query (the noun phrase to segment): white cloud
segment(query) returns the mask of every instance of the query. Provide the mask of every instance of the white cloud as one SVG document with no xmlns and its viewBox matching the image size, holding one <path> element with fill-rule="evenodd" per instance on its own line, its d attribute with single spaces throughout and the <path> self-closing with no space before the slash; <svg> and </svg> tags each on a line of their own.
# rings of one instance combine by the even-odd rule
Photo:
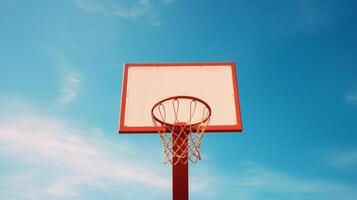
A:
<svg viewBox="0 0 357 200">
<path fill-rule="evenodd" d="M 353 104 L 357 104 L 357 91 L 355 91 L 355 92 L 347 94 L 346 97 L 346 101 L 349 103 Z"/>
<path fill-rule="evenodd" d="M 61 84 L 61 95 L 59 101 L 62 104 L 68 104 L 74 101 L 81 91 L 82 87 L 82 80 L 81 76 L 77 73 L 72 71 L 73 72 L 68 72 L 63 76 Z"/>
<path fill-rule="evenodd" d="M 0 172 L 0 194 L 7 195 L 8 199 L 44 199 L 74 197 L 80 195 L 83 188 L 93 188 L 97 190 L 105 189 L 119 185 L 122 192 L 129 191 L 136 191 L 139 187 L 141 191 L 146 191 L 148 195 L 167 194 L 171 186 L 167 171 L 161 162 L 160 147 L 156 153 L 157 161 L 148 160 L 143 154 L 138 160 L 138 154 L 144 153 L 134 148 L 122 138 L 118 139 L 116 133 L 106 135 L 98 128 L 86 129 L 80 129 L 62 120 L 36 115 L 32 113 L 18 113 L 11 116 L 1 116 L 0 125 L 0 163 L 11 161 L 18 164 L 14 167 L 15 173 Z"/>
<path fill-rule="evenodd" d="M 131 137 L 119 137 L 114 133 L 108 135 L 96 127 L 80 128 L 61 119 L 35 114 L 28 109 L 22 113 L 17 109 L 13 112 L 0 113 L 0 163 L 10 163 L 13 169 L 9 171 L 0 171 L 0 192 L 5 199 L 66 199 L 71 198 L 80 199 L 87 190 L 96 191 L 117 191 L 122 199 L 128 199 L 132 196 L 138 197 L 137 190 L 148 199 L 160 199 L 164 196 L 170 197 L 171 183 L 170 179 L 171 173 L 170 166 L 162 164 L 161 144 L 158 138 L 155 145 L 137 147 L 142 144 L 129 141 Z M 197 166 L 190 168 L 190 189 L 192 198 L 219 199 L 265 199 L 265 194 L 270 194 L 287 199 L 356 199 L 356 185 L 347 185 L 338 181 L 315 177 L 303 177 L 268 168 L 262 165 L 251 162 L 233 172 L 222 172 L 217 169 L 207 167 L 203 162 Z M 344 163 L 349 166 L 356 166 L 357 160 L 357 154 L 355 150 L 343 157 L 339 156 L 338 163 Z M 24 107 L 22 102 L 20 108 Z"/>
<path fill-rule="evenodd" d="M 75 0 L 77 6 L 81 9 L 87 12 L 96 13 L 108 16 L 116 16 L 124 18 L 144 18 L 149 21 L 153 25 L 161 25 L 157 18 L 157 14 L 152 7 L 152 3 L 148 0 L 139 0 L 131 1 L 131 3 L 127 2 L 125 3 L 116 1 L 108 0 L 103 1 L 95 0 Z"/>
</svg>

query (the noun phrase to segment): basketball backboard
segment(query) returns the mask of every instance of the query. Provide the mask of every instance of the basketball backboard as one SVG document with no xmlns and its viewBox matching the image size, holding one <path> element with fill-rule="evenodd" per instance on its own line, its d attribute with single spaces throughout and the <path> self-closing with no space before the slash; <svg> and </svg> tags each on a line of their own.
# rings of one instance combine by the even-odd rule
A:
<svg viewBox="0 0 357 200">
<path fill-rule="evenodd" d="M 147 63 L 135 64 L 129 63 L 124 65 L 121 106 L 119 128 L 119 133 L 157 133 L 157 128 L 153 126 L 153 121 L 151 115 L 151 109 L 159 101 L 168 97 L 182 95 L 189 96 L 193 96 L 203 100 L 208 103 L 212 110 L 211 118 L 208 126 L 205 132 L 238 132 L 242 131 L 242 127 L 240 111 L 238 90 L 235 63 L 229 62 L 221 63 Z"/>
</svg>

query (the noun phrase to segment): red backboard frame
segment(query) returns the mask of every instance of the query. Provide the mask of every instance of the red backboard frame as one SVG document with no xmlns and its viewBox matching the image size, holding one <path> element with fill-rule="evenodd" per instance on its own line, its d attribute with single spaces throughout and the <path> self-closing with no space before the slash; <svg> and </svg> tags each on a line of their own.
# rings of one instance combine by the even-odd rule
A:
<svg viewBox="0 0 357 200">
<path fill-rule="evenodd" d="M 199 66 L 203 67 L 208 66 L 217 66 L 221 65 L 230 66 L 232 71 L 232 76 L 234 93 L 235 109 L 236 117 L 237 121 L 236 125 L 213 125 L 207 127 L 206 132 L 242 132 L 242 124 L 240 106 L 239 100 L 238 85 L 237 77 L 236 72 L 236 64 L 233 62 L 211 62 L 209 63 L 126 63 L 124 66 L 123 80 L 121 101 L 120 116 L 119 123 L 118 132 L 123 134 L 138 133 L 157 133 L 157 128 L 153 126 L 148 126 L 150 127 L 145 126 L 135 127 L 125 127 L 124 123 L 125 121 L 126 96 L 127 92 L 128 78 L 128 69 L 131 67 L 144 67 L 151 66 L 168 67 L 173 66 L 177 67 L 194 66 Z"/>
</svg>

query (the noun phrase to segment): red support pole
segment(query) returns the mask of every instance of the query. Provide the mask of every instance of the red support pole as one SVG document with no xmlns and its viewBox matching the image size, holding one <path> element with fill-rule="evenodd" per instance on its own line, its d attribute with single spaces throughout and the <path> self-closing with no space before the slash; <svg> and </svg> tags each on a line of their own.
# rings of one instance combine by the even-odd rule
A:
<svg viewBox="0 0 357 200">
<path fill-rule="evenodd" d="M 188 200 L 189 198 L 188 183 L 188 162 L 185 163 L 187 164 L 181 164 L 183 163 L 179 162 L 175 165 L 173 165 L 172 171 L 173 175 L 172 181 L 173 187 L 173 200 Z M 179 136 L 178 134 L 174 132 L 172 136 L 174 141 L 178 140 L 177 141 L 173 147 L 173 151 L 178 151 L 178 154 L 181 154 L 179 146 L 183 145 L 187 147 L 187 135 L 183 133 L 182 132 Z M 173 163 L 175 163 L 178 158 L 174 156 L 173 161 Z M 187 154 L 185 159 L 187 160 Z"/>
</svg>

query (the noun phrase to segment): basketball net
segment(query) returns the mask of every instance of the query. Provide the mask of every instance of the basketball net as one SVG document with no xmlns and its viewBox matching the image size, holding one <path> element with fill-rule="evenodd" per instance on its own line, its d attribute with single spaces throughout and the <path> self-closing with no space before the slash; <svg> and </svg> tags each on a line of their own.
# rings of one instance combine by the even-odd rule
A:
<svg viewBox="0 0 357 200">
<path fill-rule="evenodd" d="M 200 152 L 200 146 L 202 138 L 207 126 L 208 126 L 211 114 L 211 110 L 208 104 L 202 100 L 195 97 L 187 96 L 174 96 L 163 100 L 154 105 L 152 112 L 153 125 L 157 128 L 161 140 L 163 144 L 164 160 L 164 164 L 169 162 L 173 165 L 179 163 L 186 164 L 189 160 L 194 163 L 201 159 Z M 184 103 L 186 105 L 186 109 L 180 110 L 180 104 Z M 186 119 L 182 119 L 184 115 Z M 186 111 L 186 114 L 181 114 Z"/>
</svg>

